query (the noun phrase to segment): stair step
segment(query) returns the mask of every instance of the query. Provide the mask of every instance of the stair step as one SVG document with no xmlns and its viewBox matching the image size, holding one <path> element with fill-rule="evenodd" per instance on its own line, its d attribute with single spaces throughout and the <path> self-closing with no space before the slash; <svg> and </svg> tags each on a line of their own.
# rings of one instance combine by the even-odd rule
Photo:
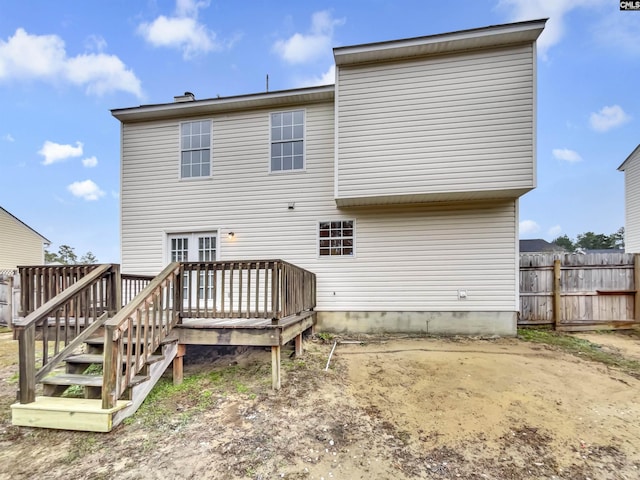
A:
<svg viewBox="0 0 640 480">
<path fill-rule="evenodd" d="M 77 354 L 68 357 L 65 361 L 68 363 L 77 364 L 104 364 L 104 358 L 102 354 Z M 158 362 L 164 358 L 162 355 L 151 355 L 147 360 L 147 364 Z"/>
<path fill-rule="evenodd" d="M 131 401 L 123 400 L 118 401 L 115 407 L 110 409 L 102 409 L 102 402 L 98 399 L 87 399 L 52 397 L 36 397 L 35 402 L 26 404 L 11 404 L 12 416 L 12 424 L 19 426 L 98 432 L 109 432 L 113 427 L 113 417 L 115 413 L 126 408 L 131 405 Z"/>
<path fill-rule="evenodd" d="M 102 387 L 103 381 L 103 375 L 64 374 L 59 374 L 46 377 L 39 382 L 44 385 L 67 386 L 76 385 L 90 387 Z M 139 384 L 147 380 L 148 376 L 135 376 L 133 380 L 129 385 L 132 386 Z"/>
</svg>

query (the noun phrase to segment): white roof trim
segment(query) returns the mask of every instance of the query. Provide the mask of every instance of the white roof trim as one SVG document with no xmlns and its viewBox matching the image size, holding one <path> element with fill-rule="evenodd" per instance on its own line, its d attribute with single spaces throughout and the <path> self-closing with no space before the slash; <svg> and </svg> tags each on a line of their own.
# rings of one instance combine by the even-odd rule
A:
<svg viewBox="0 0 640 480">
<path fill-rule="evenodd" d="M 174 102 L 111 110 L 112 115 L 123 123 L 148 120 L 211 114 L 221 112 L 273 107 L 325 101 L 332 101 L 334 97 L 334 84 L 325 86 L 287 90 L 201 100 L 197 100 L 185 102 Z"/>
<path fill-rule="evenodd" d="M 616 170 L 620 171 L 624 171 L 626 167 L 626 164 L 634 157 L 638 154 L 640 155 L 640 144 L 639 144 Z"/>
<path fill-rule="evenodd" d="M 530 21 L 493 26 L 442 34 L 376 43 L 334 48 L 334 57 L 337 66 L 344 65 L 376 62 L 409 57 L 447 53 L 523 43 L 532 42 L 536 40 L 544 28 L 547 19 L 539 19 Z"/>
</svg>

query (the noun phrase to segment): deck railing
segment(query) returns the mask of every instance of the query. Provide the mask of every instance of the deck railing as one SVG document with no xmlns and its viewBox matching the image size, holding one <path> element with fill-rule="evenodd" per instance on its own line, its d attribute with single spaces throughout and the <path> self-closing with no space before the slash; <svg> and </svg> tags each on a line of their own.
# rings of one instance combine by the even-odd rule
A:
<svg viewBox="0 0 640 480">
<path fill-rule="evenodd" d="M 169 334 L 180 318 L 181 294 L 181 269 L 179 263 L 175 262 L 169 265 L 144 288 L 140 293 L 112 318 L 105 322 L 105 353 L 103 374 L 102 405 L 105 409 L 114 407 L 117 401 L 129 386 L 135 382 L 136 375 L 143 369 L 150 357 Z"/>
<path fill-rule="evenodd" d="M 35 385 L 89 336 L 106 319 L 108 314 L 115 313 L 121 306 L 119 265 L 106 264 L 91 266 L 83 277 L 64 289 L 61 293 L 41 304 L 25 317 L 14 322 L 14 337 L 19 341 L 19 392 L 18 396 L 20 403 L 30 403 L 35 401 Z M 71 280 L 69 270 L 55 273 L 56 268 L 61 270 L 67 267 L 47 267 L 46 273 L 36 271 L 27 273 L 35 282 L 27 284 L 30 292 L 33 285 L 41 286 L 48 295 L 63 282 Z M 27 301 L 27 305 L 37 305 L 40 299 L 36 302 Z"/>
<path fill-rule="evenodd" d="M 154 275 L 147 275 L 125 274 L 121 274 L 122 284 L 122 306 L 126 305 L 146 287 L 154 279 Z"/>
<path fill-rule="evenodd" d="M 90 272 L 98 266 L 91 264 L 82 265 L 50 265 L 28 266 L 19 266 L 18 269 L 20 276 L 20 316 L 25 317 L 46 303 L 60 293 L 84 277 Z"/>
<path fill-rule="evenodd" d="M 196 318 L 263 318 L 278 319 L 315 308 L 315 274 L 282 260 L 254 260 L 248 261 L 194 262 L 182 262 L 183 291 L 182 316 Z"/>
</svg>

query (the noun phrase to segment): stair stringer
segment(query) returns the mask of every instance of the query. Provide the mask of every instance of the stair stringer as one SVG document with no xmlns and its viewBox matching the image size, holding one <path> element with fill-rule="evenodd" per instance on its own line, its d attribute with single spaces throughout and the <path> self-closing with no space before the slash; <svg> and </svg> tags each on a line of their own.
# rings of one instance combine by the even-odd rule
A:
<svg viewBox="0 0 640 480">
<path fill-rule="evenodd" d="M 130 388 L 130 394 L 131 398 L 129 401 L 128 406 L 114 413 L 112 419 L 112 428 L 114 428 L 127 418 L 133 415 L 144 401 L 163 374 L 171 365 L 178 352 L 178 343 L 175 341 L 170 343 L 165 343 L 162 347 L 162 353 L 163 359 L 148 365 L 148 380 Z"/>
</svg>

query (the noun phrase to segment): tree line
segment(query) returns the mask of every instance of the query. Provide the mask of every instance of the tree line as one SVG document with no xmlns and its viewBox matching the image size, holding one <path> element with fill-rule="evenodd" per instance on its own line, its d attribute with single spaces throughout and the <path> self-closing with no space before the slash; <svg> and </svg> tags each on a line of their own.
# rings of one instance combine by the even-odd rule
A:
<svg viewBox="0 0 640 480">
<path fill-rule="evenodd" d="M 576 235 L 575 240 L 568 237 L 566 234 L 558 237 L 551 242 L 564 248 L 570 252 L 574 252 L 579 249 L 623 249 L 625 245 L 624 242 L 624 227 L 622 227 L 615 232 L 609 235 L 603 234 L 597 234 L 591 231 Z"/>
<path fill-rule="evenodd" d="M 98 263 L 97 257 L 90 251 L 87 252 L 79 258 L 75 252 L 74 248 L 67 245 L 61 245 L 59 248 L 57 253 L 51 252 L 45 249 L 45 263 L 50 264 L 54 263 L 66 265 L 89 264 L 94 264 Z"/>
</svg>

